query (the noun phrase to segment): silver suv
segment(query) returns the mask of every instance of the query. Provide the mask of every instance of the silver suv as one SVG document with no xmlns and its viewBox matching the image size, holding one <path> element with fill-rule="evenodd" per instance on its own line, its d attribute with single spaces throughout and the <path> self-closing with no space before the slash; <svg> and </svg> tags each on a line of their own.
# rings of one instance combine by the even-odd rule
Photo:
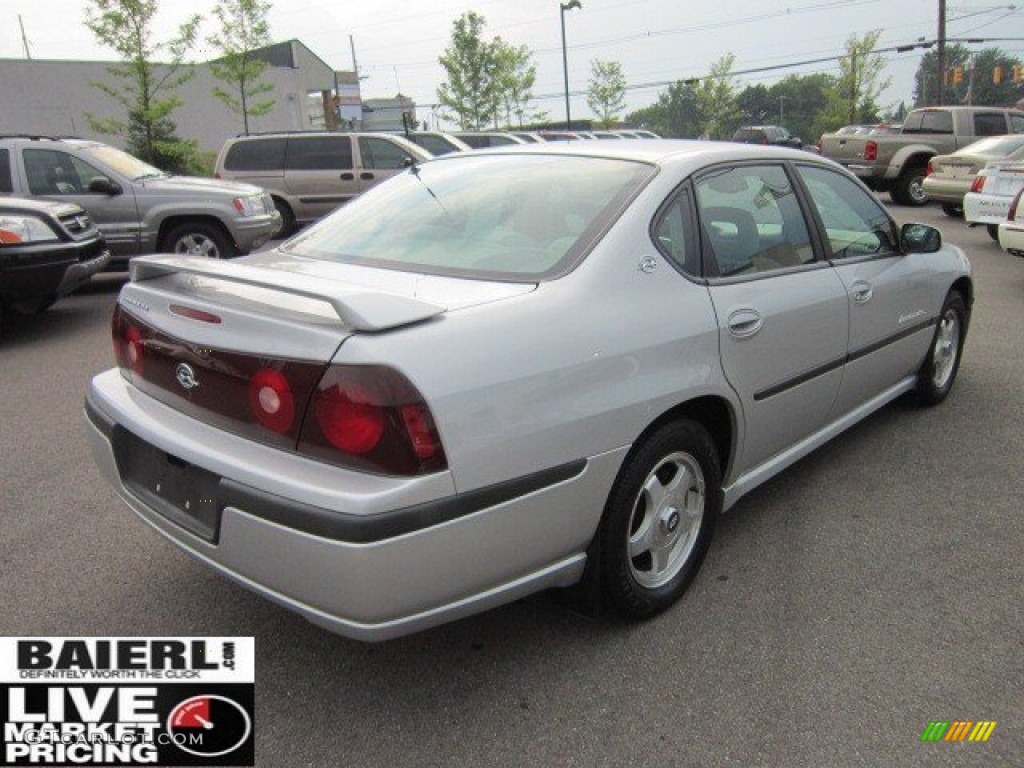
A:
<svg viewBox="0 0 1024 768">
<path fill-rule="evenodd" d="M 28 197 L 43 198 L 78 204 L 88 213 L 103 234 L 111 252 L 111 263 L 125 263 L 133 256 L 144 253 L 165 252 L 224 258 L 247 253 L 268 241 L 281 224 L 270 197 L 257 187 L 202 178 L 170 175 L 114 147 L 95 141 L 26 136 L 0 136 L 0 191 Z"/>
<path fill-rule="evenodd" d="M 282 220 L 280 236 L 288 235 L 297 224 L 309 223 L 325 215 L 376 184 L 399 173 L 414 162 L 428 160 L 433 156 L 426 150 L 399 136 L 377 133 L 296 132 L 240 136 L 227 140 L 218 153 L 214 176 L 257 184 L 270 192 Z"/>
</svg>

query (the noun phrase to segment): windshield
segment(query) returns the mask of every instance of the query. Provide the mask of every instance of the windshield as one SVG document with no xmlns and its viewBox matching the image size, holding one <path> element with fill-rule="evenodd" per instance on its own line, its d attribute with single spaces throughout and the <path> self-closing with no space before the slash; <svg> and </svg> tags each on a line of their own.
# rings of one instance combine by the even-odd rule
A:
<svg viewBox="0 0 1024 768">
<path fill-rule="evenodd" d="M 475 278 L 534 281 L 564 273 L 582 256 L 656 169 L 645 163 L 575 156 L 511 154 L 480 156 L 468 154 L 453 155 L 418 166 L 374 188 L 283 245 L 281 249 L 294 254 L 368 266 Z"/>
<path fill-rule="evenodd" d="M 95 145 L 82 148 L 98 161 L 112 169 L 122 176 L 134 181 L 144 178 L 167 176 L 166 173 L 125 152 L 107 145 Z"/>
</svg>

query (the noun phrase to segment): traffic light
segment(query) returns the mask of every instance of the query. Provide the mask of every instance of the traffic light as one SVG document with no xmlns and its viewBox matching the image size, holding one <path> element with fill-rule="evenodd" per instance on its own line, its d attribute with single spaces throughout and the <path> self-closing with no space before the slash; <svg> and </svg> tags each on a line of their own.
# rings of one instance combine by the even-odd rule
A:
<svg viewBox="0 0 1024 768">
<path fill-rule="evenodd" d="M 954 85 L 958 85 L 962 83 L 963 79 L 963 68 L 958 66 L 953 69 L 952 81 Z"/>
<path fill-rule="evenodd" d="M 1015 64 L 1012 68 L 1012 83 L 1018 83 L 1024 80 L 1024 66 L 1019 64 Z"/>
<path fill-rule="evenodd" d="M 993 70 L 993 84 L 998 85 L 1002 83 L 1004 75 L 1004 70 L 1002 65 L 996 65 Z"/>
</svg>

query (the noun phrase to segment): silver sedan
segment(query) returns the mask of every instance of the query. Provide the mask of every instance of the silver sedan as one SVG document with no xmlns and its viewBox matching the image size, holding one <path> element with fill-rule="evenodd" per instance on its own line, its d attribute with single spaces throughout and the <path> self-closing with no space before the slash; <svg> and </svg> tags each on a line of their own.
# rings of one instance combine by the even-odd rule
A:
<svg viewBox="0 0 1024 768">
<path fill-rule="evenodd" d="M 543 144 L 458 153 L 415 165 L 271 251 L 227 262 L 181 257 L 137 257 L 112 321 L 117 366 L 93 378 L 85 405 L 95 459 L 119 495 L 152 528 L 210 566 L 320 625 L 364 641 L 390 638 L 477 612 L 539 590 L 580 585 L 627 618 L 647 618 L 671 606 L 693 580 L 708 549 L 717 517 L 746 493 L 880 407 L 907 392 L 928 406 L 945 399 L 957 375 L 973 297 L 969 260 L 930 226 L 896 224 L 861 182 L 830 161 L 786 148 L 662 140 Z"/>
</svg>

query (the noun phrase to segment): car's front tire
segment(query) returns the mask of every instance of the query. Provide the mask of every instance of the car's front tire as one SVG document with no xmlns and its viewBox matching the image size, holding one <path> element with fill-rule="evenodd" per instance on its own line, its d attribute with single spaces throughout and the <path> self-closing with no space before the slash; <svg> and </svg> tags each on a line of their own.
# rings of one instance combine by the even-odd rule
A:
<svg viewBox="0 0 1024 768">
<path fill-rule="evenodd" d="M 185 223 L 175 227 L 167 233 L 163 240 L 161 251 L 182 255 L 224 259 L 238 255 L 237 249 L 229 237 L 217 225 L 198 221 Z"/>
<path fill-rule="evenodd" d="M 890 191 L 890 195 L 895 203 L 902 205 L 917 207 L 924 206 L 929 201 L 923 187 L 923 182 L 926 175 L 926 168 L 922 166 L 912 166 L 905 169 L 895 181 Z"/>
<path fill-rule="evenodd" d="M 696 422 L 684 420 L 664 425 L 633 450 L 622 468 L 609 497 L 600 526 L 602 594 L 617 612 L 630 618 L 641 619 L 652 616 L 669 607 L 683 594 L 695 576 L 707 551 L 723 502 L 720 461 L 714 442 L 706 429 Z"/>
<path fill-rule="evenodd" d="M 945 300 L 928 354 L 918 373 L 918 378 L 915 390 L 919 403 L 929 406 L 939 404 L 947 397 L 953 385 L 959 368 L 966 331 L 966 306 L 963 298 L 959 292 L 951 291 Z"/>
</svg>

